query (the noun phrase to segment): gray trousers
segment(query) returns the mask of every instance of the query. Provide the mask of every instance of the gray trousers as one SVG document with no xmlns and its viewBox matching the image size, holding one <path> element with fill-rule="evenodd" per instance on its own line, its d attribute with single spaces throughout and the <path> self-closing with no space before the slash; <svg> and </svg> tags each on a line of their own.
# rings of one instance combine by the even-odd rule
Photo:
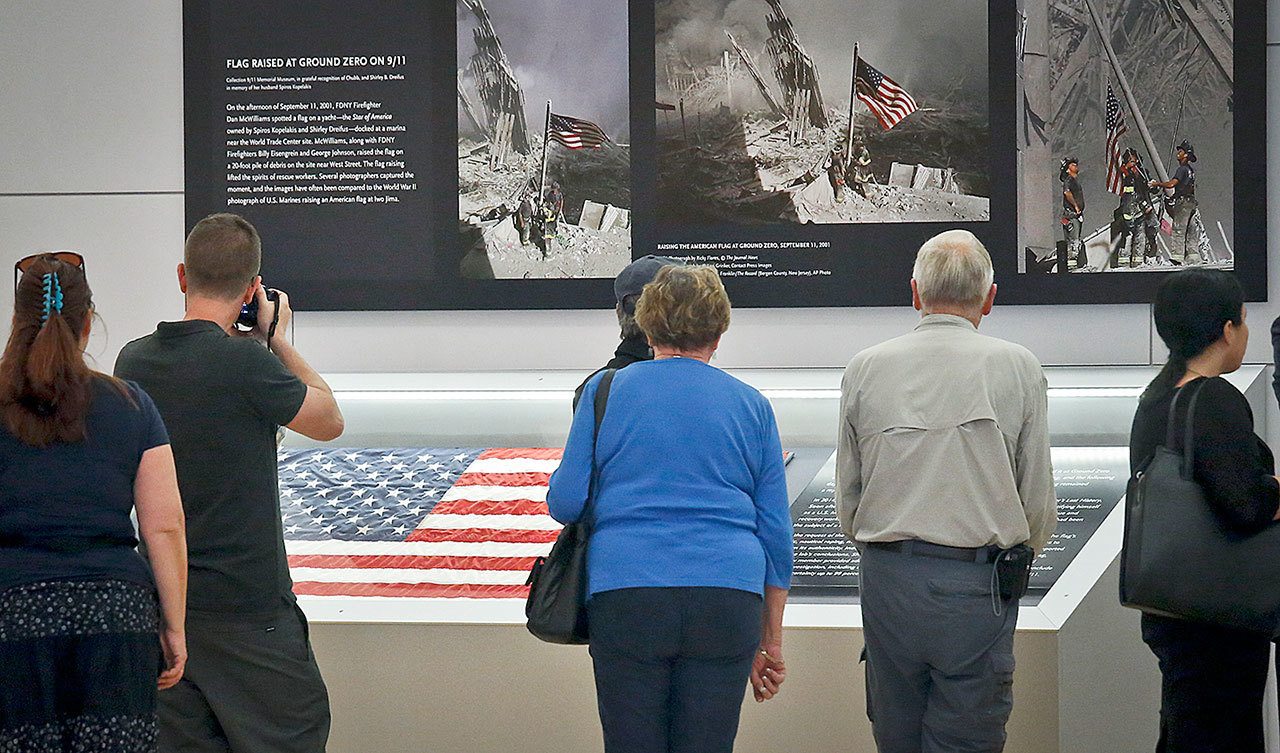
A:
<svg viewBox="0 0 1280 753">
<path fill-rule="evenodd" d="M 214 621 L 187 619 L 188 661 L 183 679 L 174 687 L 158 694 L 159 753 L 324 753 L 330 726 L 329 698 L 310 646 L 306 619 L 295 606 L 267 619 Z"/>
<path fill-rule="evenodd" d="M 1013 638 L 1017 615 L 1017 601 L 1001 602 L 1002 616 L 995 615 L 992 600 L 992 565 L 931 558 L 861 546 L 861 595 L 866 651 L 867 711 L 879 753 L 1000 753 L 1006 741 L 1005 725 L 1012 710 Z"/>
<path fill-rule="evenodd" d="M 1064 216 L 1063 232 L 1066 243 L 1066 258 L 1065 263 L 1067 269 L 1084 268 L 1088 263 L 1083 247 L 1082 238 L 1083 221 L 1082 217 L 1073 214 Z"/>
<path fill-rule="evenodd" d="M 1200 245 L 1199 228 L 1194 224 L 1195 216 L 1199 206 L 1195 199 L 1176 199 L 1171 210 L 1172 231 L 1171 246 L 1171 255 L 1174 261 L 1187 265 L 1199 264 L 1203 261 L 1200 256 Z"/>
</svg>

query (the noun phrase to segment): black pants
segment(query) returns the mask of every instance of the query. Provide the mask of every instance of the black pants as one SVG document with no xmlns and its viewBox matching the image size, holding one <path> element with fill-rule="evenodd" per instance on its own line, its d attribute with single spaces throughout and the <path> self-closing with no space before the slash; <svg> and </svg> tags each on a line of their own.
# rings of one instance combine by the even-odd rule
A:
<svg viewBox="0 0 1280 753">
<path fill-rule="evenodd" d="M 625 588 L 596 594 L 589 603 L 592 655 L 606 753 L 731 753 L 751 666 L 761 638 L 762 599 L 755 594 L 731 588 Z"/>
<path fill-rule="evenodd" d="M 1263 698 L 1268 671 L 1270 644 L 1265 637 L 1220 627 L 1144 614 L 1142 618 L 1143 639 L 1157 657 L 1162 677 L 1159 753 L 1264 753 Z"/>
<path fill-rule="evenodd" d="M 267 619 L 209 621 L 190 617 L 187 623 L 188 661 L 184 677 L 176 686 L 159 694 L 160 753 L 323 753 L 329 733 L 330 719 L 328 694 L 311 650 L 306 619 L 295 606 Z"/>
</svg>

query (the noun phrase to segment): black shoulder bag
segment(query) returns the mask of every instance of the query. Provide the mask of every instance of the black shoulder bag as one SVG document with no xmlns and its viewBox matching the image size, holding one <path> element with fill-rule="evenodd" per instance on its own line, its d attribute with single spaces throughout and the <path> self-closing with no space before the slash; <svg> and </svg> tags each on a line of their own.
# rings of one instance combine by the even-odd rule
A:
<svg viewBox="0 0 1280 753">
<path fill-rule="evenodd" d="M 1254 632 L 1273 638 L 1280 636 L 1280 526 L 1272 525 L 1252 535 L 1226 526 L 1209 503 L 1206 493 L 1193 476 L 1194 460 L 1193 415 L 1203 381 L 1190 393 L 1181 454 L 1173 449 L 1176 435 L 1175 409 L 1185 390 L 1180 389 L 1171 403 L 1165 444 L 1158 448 L 1150 461 L 1129 482 L 1126 496 L 1124 544 L 1121 555 L 1120 600 L 1123 605 L 1159 615 L 1203 622 Z"/>
<path fill-rule="evenodd" d="M 586 608 L 587 566 L 586 558 L 592 512 L 598 477 L 595 448 L 608 400 L 610 388 L 616 369 L 608 369 L 598 385 L 595 395 L 592 467 L 586 502 L 577 522 L 564 526 L 548 555 L 535 559 L 527 583 L 531 586 L 526 605 L 527 628 L 532 634 L 543 641 L 560 644 L 585 644 L 589 642 L 588 624 Z"/>
</svg>

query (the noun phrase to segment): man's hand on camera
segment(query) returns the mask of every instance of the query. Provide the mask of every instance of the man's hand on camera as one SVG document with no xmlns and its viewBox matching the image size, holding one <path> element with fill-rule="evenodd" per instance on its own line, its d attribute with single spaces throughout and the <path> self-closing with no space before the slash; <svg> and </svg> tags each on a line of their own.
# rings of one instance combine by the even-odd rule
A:
<svg viewBox="0 0 1280 753">
<path fill-rule="evenodd" d="M 284 292 L 279 290 L 273 290 L 279 298 L 273 302 L 265 302 L 260 298 L 259 303 L 259 326 L 265 337 L 271 330 L 273 318 L 275 322 L 275 331 L 270 341 L 275 343 L 275 338 L 283 338 L 290 325 L 292 313 L 288 295 Z M 265 291 L 260 291 L 260 295 L 265 296 Z"/>
<path fill-rule="evenodd" d="M 269 332 L 276 313 L 275 309 L 276 303 L 269 300 L 267 295 L 268 287 L 260 284 L 255 292 L 255 296 L 257 307 L 257 322 L 254 333 L 265 340 Z"/>
</svg>

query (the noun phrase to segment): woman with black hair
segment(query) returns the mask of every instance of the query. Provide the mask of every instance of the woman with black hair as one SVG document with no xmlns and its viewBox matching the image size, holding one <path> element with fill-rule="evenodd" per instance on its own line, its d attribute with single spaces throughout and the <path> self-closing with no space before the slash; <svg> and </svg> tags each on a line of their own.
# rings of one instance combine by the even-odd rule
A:
<svg viewBox="0 0 1280 753">
<path fill-rule="evenodd" d="M 1172 274 L 1162 285 L 1155 300 L 1154 317 L 1158 333 L 1171 353 L 1165 366 L 1142 395 L 1131 432 L 1131 471 L 1136 472 L 1145 466 L 1166 436 L 1171 402 L 1180 390 L 1187 394 L 1177 402 L 1176 425 L 1183 426 L 1192 391 L 1198 393 L 1192 422 L 1195 451 L 1193 473 L 1224 525 L 1247 534 L 1270 526 L 1280 513 L 1280 488 L 1271 451 L 1254 432 L 1252 412 L 1243 395 L 1221 376 L 1240 367 L 1249 337 L 1241 287 L 1234 275 L 1221 271 L 1193 268 Z M 1269 661 L 1270 638 L 1216 625 L 1142 614 L 1142 637 L 1157 658 L 1163 679 L 1158 753 L 1260 753 L 1264 750 L 1262 706 Z"/>
</svg>

